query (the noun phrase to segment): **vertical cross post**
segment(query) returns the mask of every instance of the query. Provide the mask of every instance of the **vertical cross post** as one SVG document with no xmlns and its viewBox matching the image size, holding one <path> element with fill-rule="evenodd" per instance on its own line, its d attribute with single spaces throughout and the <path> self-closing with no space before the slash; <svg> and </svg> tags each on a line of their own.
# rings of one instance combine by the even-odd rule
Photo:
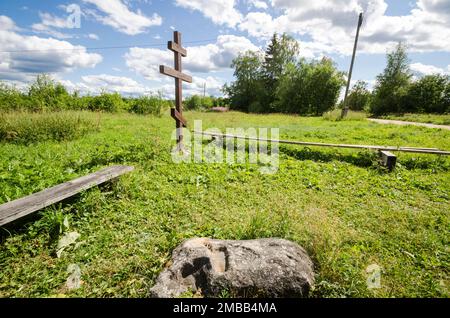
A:
<svg viewBox="0 0 450 318">
<path fill-rule="evenodd" d="M 173 41 L 168 41 L 168 49 L 174 52 L 174 69 L 166 66 L 160 65 L 160 73 L 173 77 L 175 80 L 175 108 L 171 108 L 171 116 L 175 119 L 176 123 L 177 145 L 178 150 L 183 150 L 182 143 L 183 139 L 182 128 L 187 126 L 187 121 L 183 118 L 182 113 L 182 82 L 185 81 L 192 84 L 192 80 L 191 76 L 182 73 L 182 57 L 185 57 L 187 55 L 187 51 L 182 47 L 181 40 L 181 33 L 177 31 L 174 31 L 174 36 Z"/>
</svg>

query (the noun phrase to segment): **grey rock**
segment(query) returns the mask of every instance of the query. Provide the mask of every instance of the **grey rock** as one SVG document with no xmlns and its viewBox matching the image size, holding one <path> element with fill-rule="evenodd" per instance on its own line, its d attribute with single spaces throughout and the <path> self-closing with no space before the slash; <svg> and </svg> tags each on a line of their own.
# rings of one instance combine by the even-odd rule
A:
<svg viewBox="0 0 450 318">
<path fill-rule="evenodd" d="M 217 297 L 224 291 L 228 292 L 230 296 L 239 297 L 306 297 L 314 283 L 313 263 L 303 248 L 297 244 L 283 239 L 272 238 L 251 240 L 217 240 L 205 238 L 194 238 L 184 242 L 175 249 L 168 267 L 161 272 L 155 284 L 150 290 L 150 296 L 164 298 L 177 297 L 186 292 L 200 293 L 205 296 L 212 297 Z"/>
</svg>

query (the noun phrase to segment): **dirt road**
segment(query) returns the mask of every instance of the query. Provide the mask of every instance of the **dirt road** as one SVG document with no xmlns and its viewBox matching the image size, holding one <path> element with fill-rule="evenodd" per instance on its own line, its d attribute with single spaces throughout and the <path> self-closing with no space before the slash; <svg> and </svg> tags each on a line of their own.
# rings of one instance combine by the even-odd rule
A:
<svg viewBox="0 0 450 318">
<path fill-rule="evenodd" d="M 376 119 L 368 118 L 368 120 L 374 122 L 382 124 L 387 124 L 404 125 L 408 125 L 423 126 L 429 128 L 433 128 L 450 130 L 450 125 L 439 125 L 426 123 L 412 122 L 396 120 Z"/>
</svg>

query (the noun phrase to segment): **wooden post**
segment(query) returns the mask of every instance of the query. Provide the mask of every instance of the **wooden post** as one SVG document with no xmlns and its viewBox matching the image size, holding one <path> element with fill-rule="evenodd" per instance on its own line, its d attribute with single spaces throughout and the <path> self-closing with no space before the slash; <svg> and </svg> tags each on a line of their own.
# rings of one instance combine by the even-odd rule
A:
<svg viewBox="0 0 450 318">
<path fill-rule="evenodd" d="M 181 33 L 175 30 L 173 40 L 168 42 L 168 49 L 174 52 L 174 69 L 166 66 L 160 65 L 160 73 L 169 76 L 173 77 L 175 80 L 175 108 L 171 108 L 171 116 L 175 119 L 176 123 L 177 135 L 177 146 L 178 150 L 184 150 L 182 145 L 183 139 L 182 128 L 187 126 L 187 121 L 183 118 L 182 113 L 183 108 L 182 105 L 182 82 L 185 81 L 192 84 L 192 77 L 183 73 L 182 72 L 182 57 L 187 56 L 187 51 L 182 47 L 181 38 Z"/>
<path fill-rule="evenodd" d="M 358 41 L 360 29 L 363 22 L 363 13 L 360 13 L 359 16 L 358 25 L 356 34 L 355 39 L 353 51 L 351 63 L 349 71 L 347 83 L 344 98 L 343 104 L 343 108 L 341 114 L 341 118 L 344 118 L 347 114 L 349 109 L 347 103 L 347 98 L 350 86 L 354 62 L 356 54 L 356 52 Z"/>
<path fill-rule="evenodd" d="M 380 151 L 380 153 L 381 163 L 388 168 L 389 171 L 391 171 L 395 168 L 396 162 L 397 157 L 395 155 L 388 151 Z"/>
</svg>

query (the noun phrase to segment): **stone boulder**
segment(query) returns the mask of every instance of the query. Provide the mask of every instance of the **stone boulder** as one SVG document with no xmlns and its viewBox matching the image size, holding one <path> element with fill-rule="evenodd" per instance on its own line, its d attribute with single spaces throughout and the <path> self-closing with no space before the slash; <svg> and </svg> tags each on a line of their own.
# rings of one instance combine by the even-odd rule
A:
<svg viewBox="0 0 450 318">
<path fill-rule="evenodd" d="M 150 296 L 164 298 L 177 297 L 186 292 L 200 293 L 204 296 L 215 297 L 226 291 L 231 297 L 306 297 L 314 283 L 313 263 L 303 248 L 295 243 L 282 239 L 273 238 L 249 240 L 219 240 L 204 238 L 194 238 L 184 242 L 173 251 L 172 259 L 158 277 L 155 286 L 150 289 Z"/>
</svg>

